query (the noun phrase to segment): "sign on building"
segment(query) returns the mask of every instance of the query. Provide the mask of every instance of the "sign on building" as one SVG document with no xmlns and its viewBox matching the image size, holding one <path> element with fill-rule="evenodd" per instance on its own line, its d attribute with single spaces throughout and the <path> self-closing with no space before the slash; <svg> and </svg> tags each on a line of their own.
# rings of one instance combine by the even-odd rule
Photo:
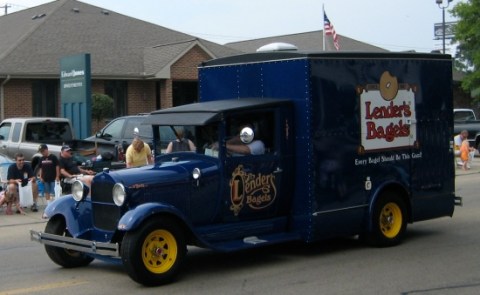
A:
<svg viewBox="0 0 480 295">
<path fill-rule="evenodd" d="M 60 60 L 60 79 L 61 101 L 61 108 L 62 116 L 71 120 L 74 128 L 76 138 L 82 139 L 91 135 L 91 77 L 90 54 L 81 54 L 73 56 L 65 57 Z"/>
</svg>

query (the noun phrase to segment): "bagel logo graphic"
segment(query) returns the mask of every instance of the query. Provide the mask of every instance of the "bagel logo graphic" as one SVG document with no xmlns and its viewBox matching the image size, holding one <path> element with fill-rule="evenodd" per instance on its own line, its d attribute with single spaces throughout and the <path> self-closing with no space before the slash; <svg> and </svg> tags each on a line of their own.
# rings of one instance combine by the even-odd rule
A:
<svg viewBox="0 0 480 295">
<path fill-rule="evenodd" d="M 361 135 L 361 145 L 358 149 L 359 153 L 395 148 L 418 146 L 416 127 L 415 96 L 417 89 L 416 85 L 405 83 L 399 83 L 398 78 L 389 71 L 385 71 L 380 75 L 378 84 L 368 84 L 364 86 L 357 86 L 357 91 L 360 101 Z"/>
<path fill-rule="evenodd" d="M 398 83 L 397 78 L 393 76 L 387 71 L 381 75 L 380 80 L 380 93 L 383 99 L 387 101 L 389 101 L 393 100 L 396 96 L 398 92 Z"/>
<path fill-rule="evenodd" d="M 268 207 L 274 202 L 276 195 L 275 176 L 272 174 L 265 175 L 260 173 L 256 174 L 245 172 L 243 165 L 239 165 L 233 172 L 229 185 L 230 185 L 230 194 L 231 204 L 230 208 L 236 217 L 245 205 L 254 210 L 260 210 Z"/>
</svg>

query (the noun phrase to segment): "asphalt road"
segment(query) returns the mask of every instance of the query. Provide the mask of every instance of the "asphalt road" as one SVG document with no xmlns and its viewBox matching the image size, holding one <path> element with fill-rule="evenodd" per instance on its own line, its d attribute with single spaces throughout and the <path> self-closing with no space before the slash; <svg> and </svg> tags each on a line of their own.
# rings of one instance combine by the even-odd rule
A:
<svg viewBox="0 0 480 295">
<path fill-rule="evenodd" d="M 335 239 L 309 245 L 294 243 L 229 254 L 220 254 L 197 248 L 190 248 L 184 271 L 175 283 L 155 288 L 146 288 L 132 281 L 124 271 L 121 265 L 113 265 L 96 260 L 89 267 L 73 269 L 63 269 L 51 262 L 41 245 L 30 241 L 29 229 L 43 230 L 45 223 L 40 214 L 27 211 L 27 215 L 6 216 L 0 211 L 0 295 L 11 294 L 83 294 L 290 294 L 456 294 L 480 294 L 480 266 L 479 262 L 480 238 L 478 228 L 480 221 L 480 198 L 479 193 L 480 163 L 474 163 L 471 171 L 457 171 L 457 194 L 463 196 L 464 207 L 457 207 L 453 218 L 445 218 L 417 223 L 408 227 L 406 240 L 399 246 L 391 248 L 371 248 L 354 239 Z"/>
</svg>

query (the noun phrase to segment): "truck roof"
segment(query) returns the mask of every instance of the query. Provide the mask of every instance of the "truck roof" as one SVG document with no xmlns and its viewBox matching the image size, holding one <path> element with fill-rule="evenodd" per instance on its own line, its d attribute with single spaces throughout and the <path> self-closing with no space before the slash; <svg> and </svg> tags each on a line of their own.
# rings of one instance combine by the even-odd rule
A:
<svg viewBox="0 0 480 295">
<path fill-rule="evenodd" d="M 320 58 L 327 59 L 331 58 L 340 59 L 344 58 L 349 59 L 383 59 L 381 58 L 390 59 L 434 59 L 451 60 L 451 56 L 446 54 L 430 53 L 394 52 L 353 52 L 323 52 L 301 51 L 273 51 L 269 52 L 260 52 L 243 54 L 210 60 L 201 63 L 201 67 L 215 66 L 220 65 L 246 63 L 278 60 L 299 59 L 313 59 Z"/>
<path fill-rule="evenodd" d="M 4 122 L 20 122 L 18 121 L 25 122 L 43 122 L 47 121 L 62 122 L 69 122 L 69 119 L 65 118 L 55 117 L 17 117 L 13 118 L 8 118 L 3 121 Z"/>
<path fill-rule="evenodd" d="M 289 103 L 289 100 L 285 99 L 261 98 L 242 98 L 240 99 L 230 99 L 213 101 L 189 104 L 166 109 L 158 110 L 153 112 L 146 118 L 142 124 L 159 125 L 204 125 L 217 120 L 220 120 L 222 114 L 226 112 L 240 111 L 246 109 L 265 107 L 282 104 Z M 183 116 L 180 114 L 188 114 L 188 116 Z"/>
</svg>

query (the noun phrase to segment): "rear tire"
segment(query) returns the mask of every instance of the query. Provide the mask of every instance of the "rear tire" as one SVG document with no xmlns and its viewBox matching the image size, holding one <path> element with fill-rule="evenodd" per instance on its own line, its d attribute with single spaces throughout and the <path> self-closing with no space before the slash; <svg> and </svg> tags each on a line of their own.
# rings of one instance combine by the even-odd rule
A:
<svg viewBox="0 0 480 295">
<path fill-rule="evenodd" d="M 127 232 L 124 237 L 121 248 L 121 254 L 122 260 L 128 274 L 134 281 L 147 286 L 155 286 L 165 284 L 172 281 L 179 271 L 186 255 L 187 249 L 183 231 L 176 221 L 167 218 L 163 219 L 157 218 L 149 221 L 143 226 L 131 232 Z"/>
<path fill-rule="evenodd" d="M 85 266 L 91 263 L 95 259 L 89 256 L 84 253 L 80 252 L 57 247 L 48 245 L 45 245 L 45 249 L 48 255 L 52 261 L 61 266 L 67 268 L 72 268 Z M 66 228 L 65 219 L 57 217 L 49 220 L 46 226 L 45 231 L 46 233 L 53 234 L 61 236 L 65 236 L 72 237 Z"/>
<path fill-rule="evenodd" d="M 374 246 L 381 247 L 388 247 L 400 244 L 404 237 L 407 225 L 407 215 L 405 203 L 398 192 L 390 191 L 386 191 L 378 198 L 371 216 L 371 230 L 367 233 L 366 238 L 368 243 Z"/>
</svg>

